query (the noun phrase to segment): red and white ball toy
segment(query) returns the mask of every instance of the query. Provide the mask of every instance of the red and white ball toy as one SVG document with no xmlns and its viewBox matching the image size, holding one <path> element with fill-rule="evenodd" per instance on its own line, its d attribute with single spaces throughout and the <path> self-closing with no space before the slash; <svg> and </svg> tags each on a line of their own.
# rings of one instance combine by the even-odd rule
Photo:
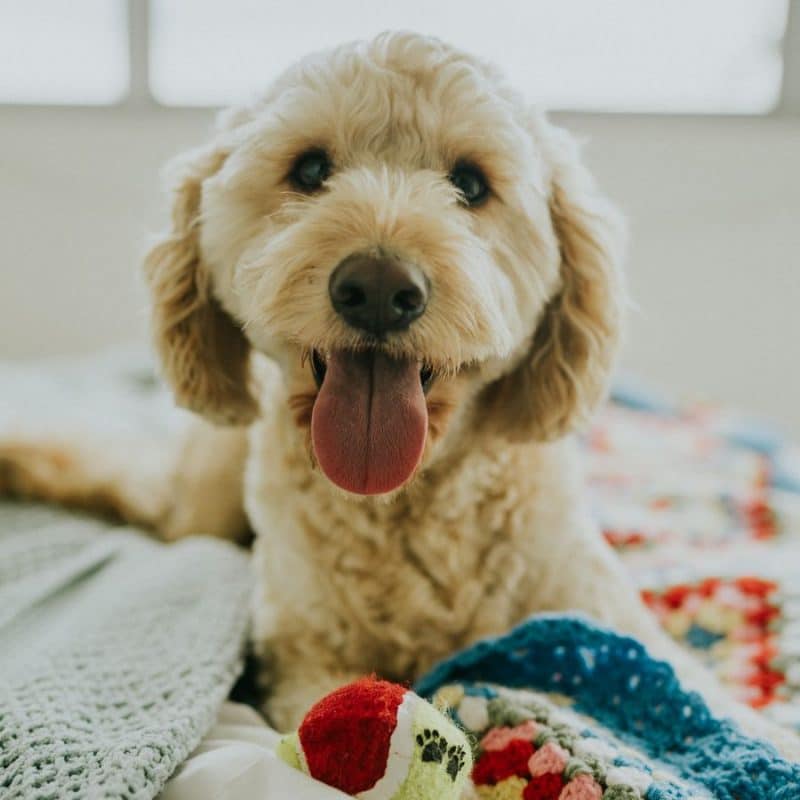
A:
<svg viewBox="0 0 800 800">
<path fill-rule="evenodd" d="M 366 678 L 335 691 L 318 702 L 307 714 L 298 731 L 282 739 L 278 752 L 281 758 L 317 780 L 363 800 L 453 800 L 458 798 L 472 767 L 471 749 L 463 732 L 447 717 L 407 688 L 389 682 Z"/>
</svg>

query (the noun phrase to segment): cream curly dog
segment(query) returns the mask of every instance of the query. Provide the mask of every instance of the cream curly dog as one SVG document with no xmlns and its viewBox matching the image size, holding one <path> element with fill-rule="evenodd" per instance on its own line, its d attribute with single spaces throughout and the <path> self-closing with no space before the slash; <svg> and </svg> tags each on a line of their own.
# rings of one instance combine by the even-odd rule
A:
<svg viewBox="0 0 800 800">
<path fill-rule="evenodd" d="M 155 493 L 155 474 L 86 443 L 9 443 L 4 447 L 5 488 L 74 503 L 110 507 L 171 537 L 196 530 L 235 537 L 243 527 L 242 502 L 256 535 L 255 641 L 273 690 L 266 710 L 275 724 L 286 729 L 323 693 L 366 672 L 408 681 L 442 657 L 481 637 L 502 632 L 537 610 L 580 610 L 641 639 L 723 712 L 797 756 L 796 739 L 729 700 L 710 678 L 661 633 L 587 514 L 570 434 L 604 395 L 618 337 L 622 302 L 616 217 L 591 182 L 569 137 L 527 106 L 494 69 L 438 41 L 410 34 L 388 34 L 303 60 L 279 78 L 260 100 L 223 115 L 208 146 L 186 155 L 177 166 L 171 231 L 151 250 L 146 262 L 158 352 L 177 401 L 215 424 L 195 431 L 165 492 Z"/>
</svg>

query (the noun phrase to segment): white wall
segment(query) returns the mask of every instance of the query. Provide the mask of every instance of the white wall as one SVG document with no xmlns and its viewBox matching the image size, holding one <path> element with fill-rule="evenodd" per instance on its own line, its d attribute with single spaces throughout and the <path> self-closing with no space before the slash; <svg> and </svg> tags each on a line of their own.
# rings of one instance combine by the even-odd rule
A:
<svg viewBox="0 0 800 800">
<path fill-rule="evenodd" d="M 771 418 L 800 438 L 800 139 L 800 116 L 765 118 L 570 118 L 563 121 L 591 139 L 585 152 L 600 181 L 629 216 L 631 231 L 628 272 L 632 296 L 639 308 L 632 316 L 623 363 L 666 388 L 709 399 L 722 399 Z"/>
<path fill-rule="evenodd" d="M 800 437 L 800 195 L 800 117 L 716 118 L 560 115 L 558 119 L 588 140 L 586 154 L 602 185 L 630 216 L 632 239 L 628 268 L 632 294 L 640 309 L 632 315 L 623 364 L 656 384 L 682 394 L 722 399 L 772 418 Z M 87 352 L 107 344 L 134 340 L 145 335 L 144 295 L 138 278 L 138 263 L 149 232 L 163 225 L 163 199 L 159 195 L 158 170 L 168 156 L 202 140 L 211 120 L 210 112 L 148 108 L 117 110 L 0 109 L 0 357 L 22 358 L 39 355 Z"/>
</svg>

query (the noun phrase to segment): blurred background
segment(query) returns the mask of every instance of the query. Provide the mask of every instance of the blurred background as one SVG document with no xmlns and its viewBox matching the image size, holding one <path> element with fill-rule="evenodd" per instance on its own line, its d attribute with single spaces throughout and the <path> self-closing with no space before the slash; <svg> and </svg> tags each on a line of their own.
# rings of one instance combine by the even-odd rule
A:
<svg viewBox="0 0 800 800">
<path fill-rule="evenodd" d="M 293 60 L 311 50 L 398 27 L 434 34 L 498 63 L 533 102 L 554 110 L 553 117 L 584 139 L 586 156 L 602 186 L 626 213 L 632 234 L 627 269 L 634 302 L 622 368 L 677 396 L 720 400 L 763 416 L 800 438 L 800 0 L 443 0 L 408 0 L 394 4 L 352 0 L 69 0 L 0 0 L 0 359 L 88 353 L 112 344 L 142 342 L 147 327 L 139 264 L 149 234 L 167 221 L 158 172 L 168 157 L 203 140 L 217 108 L 255 93 Z"/>
</svg>

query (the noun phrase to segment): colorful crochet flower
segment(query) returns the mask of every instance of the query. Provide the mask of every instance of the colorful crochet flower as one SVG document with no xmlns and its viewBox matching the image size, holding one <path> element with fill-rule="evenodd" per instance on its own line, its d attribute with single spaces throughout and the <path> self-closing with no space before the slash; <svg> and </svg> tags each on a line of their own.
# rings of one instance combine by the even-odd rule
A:
<svg viewBox="0 0 800 800">
<path fill-rule="evenodd" d="M 533 777 L 523 791 L 523 800 L 558 800 L 564 785 L 564 780 L 561 774 L 555 773 L 548 773 L 537 777 Z"/>
<path fill-rule="evenodd" d="M 465 696 L 458 706 L 458 716 L 465 727 L 476 733 L 486 729 L 489 725 L 490 721 L 487 702 L 484 698 L 472 696 Z"/>
<path fill-rule="evenodd" d="M 480 742 L 481 749 L 485 751 L 490 751 L 503 750 L 510 742 L 515 740 L 532 741 L 539 731 L 539 727 L 535 721 L 531 720 L 511 728 L 507 727 L 502 727 L 494 728 L 487 733 Z"/>
<path fill-rule="evenodd" d="M 778 652 L 775 620 L 779 620 L 782 612 L 775 595 L 778 587 L 773 581 L 746 576 L 733 579 L 708 578 L 693 584 L 677 584 L 660 591 L 645 591 L 642 596 L 659 617 L 665 628 L 678 640 L 701 652 L 715 666 L 718 676 L 731 687 L 738 698 L 757 708 L 762 708 L 781 700 L 786 677 L 776 662 Z"/>
<path fill-rule="evenodd" d="M 602 800 L 603 794 L 603 789 L 590 774 L 582 774 L 577 776 L 565 785 L 557 800 Z"/>
<path fill-rule="evenodd" d="M 495 750 L 485 751 L 478 759 L 473 770 L 472 777 L 475 784 L 495 784 L 512 776 L 529 777 L 528 763 L 535 750 L 532 742 L 518 739 L 514 739 L 502 750 Z"/>
<path fill-rule="evenodd" d="M 528 768 L 532 776 L 536 777 L 551 773 L 561 774 L 564 770 L 571 755 L 555 742 L 549 742 L 543 746 L 532 755 L 528 763 Z"/>
<path fill-rule="evenodd" d="M 639 792 L 632 787 L 620 785 L 615 785 L 607 788 L 602 797 L 602 800 L 641 800 L 641 796 Z"/>
</svg>

